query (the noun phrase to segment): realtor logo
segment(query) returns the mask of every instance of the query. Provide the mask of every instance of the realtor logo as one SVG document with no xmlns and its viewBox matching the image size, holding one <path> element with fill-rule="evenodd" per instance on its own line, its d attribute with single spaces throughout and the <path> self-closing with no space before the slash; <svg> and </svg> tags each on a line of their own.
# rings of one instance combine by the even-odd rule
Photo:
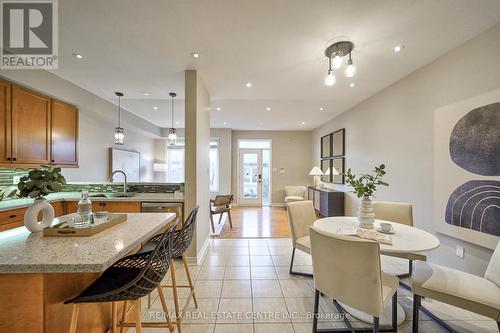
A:
<svg viewBox="0 0 500 333">
<path fill-rule="evenodd" d="M 58 68 L 58 58 L 57 54 L 58 50 L 57 17 L 57 0 L 29 1 L 9 1 L 5 0 L 1 2 L 1 16 L 2 20 L 1 29 L 1 56 L 0 68 L 5 69 L 54 69 Z"/>
</svg>

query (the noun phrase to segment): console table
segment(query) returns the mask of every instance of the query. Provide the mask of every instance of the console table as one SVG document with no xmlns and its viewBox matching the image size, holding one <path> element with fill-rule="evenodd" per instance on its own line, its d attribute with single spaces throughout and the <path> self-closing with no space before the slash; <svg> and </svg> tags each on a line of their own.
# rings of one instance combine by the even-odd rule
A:
<svg viewBox="0 0 500 333">
<path fill-rule="evenodd" d="M 314 207 L 317 212 L 323 217 L 338 216 L 345 216 L 344 207 L 344 192 L 325 188 L 323 189 L 309 185 L 308 190 L 308 199 L 313 201 Z"/>
</svg>

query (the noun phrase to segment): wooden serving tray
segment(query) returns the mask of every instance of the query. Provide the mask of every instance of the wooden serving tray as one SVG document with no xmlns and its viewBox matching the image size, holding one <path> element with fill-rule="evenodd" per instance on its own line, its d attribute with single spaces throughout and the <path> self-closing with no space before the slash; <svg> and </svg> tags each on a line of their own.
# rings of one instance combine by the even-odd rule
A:
<svg viewBox="0 0 500 333">
<path fill-rule="evenodd" d="M 71 237 L 88 237 L 96 234 L 110 228 L 127 220 L 127 214 L 109 214 L 108 222 L 103 223 L 98 225 L 91 224 L 88 228 L 83 228 L 79 229 L 70 227 L 67 225 L 67 221 L 61 221 L 61 223 L 54 225 L 43 230 L 43 236 Z M 66 224 L 65 226 L 62 225 Z"/>
</svg>

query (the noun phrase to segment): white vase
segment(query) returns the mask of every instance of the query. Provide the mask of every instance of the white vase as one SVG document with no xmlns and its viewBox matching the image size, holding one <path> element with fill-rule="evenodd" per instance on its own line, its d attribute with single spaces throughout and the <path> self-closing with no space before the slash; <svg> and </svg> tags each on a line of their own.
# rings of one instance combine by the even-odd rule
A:
<svg viewBox="0 0 500 333">
<path fill-rule="evenodd" d="M 373 229 L 374 227 L 375 215 L 373 207 L 373 203 L 369 197 L 365 196 L 361 201 L 361 204 L 358 211 L 358 225 L 360 228 L 369 229 Z"/>
<path fill-rule="evenodd" d="M 32 232 L 40 232 L 45 228 L 51 225 L 55 215 L 52 205 L 42 198 L 35 200 L 32 206 L 28 207 L 25 213 L 24 218 L 24 224 L 27 229 Z M 41 211 L 42 215 L 42 220 L 38 222 L 38 215 Z"/>
</svg>

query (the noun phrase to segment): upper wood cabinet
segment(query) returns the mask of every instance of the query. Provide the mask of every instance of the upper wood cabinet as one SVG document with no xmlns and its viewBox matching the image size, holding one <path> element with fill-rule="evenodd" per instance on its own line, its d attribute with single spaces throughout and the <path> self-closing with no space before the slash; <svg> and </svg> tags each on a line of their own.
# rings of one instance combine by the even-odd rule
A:
<svg viewBox="0 0 500 333">
<path fill-rule="evenodd" d="M 11 90 L 11 84 L 7 82 L 0 80 L 0 163 L 10 163 L 11 157 L 11 96 L 10 98 Z"/>
<path fill-rule="evenodd" d="M 56 100 L 52 100 L 51 121 L 52 121 L 51 132 L 52 143 L 51 148 L 51 163 L 59 165 L 77 165 L 78 163 L 77 149 L 78 141 L 78 109 L 72 105 Z"/>
<path fill-rule="evenodd" d="M 21 164 L 50 164 L 50 132 L 51 100 L 47 97 L 26 89 L 13 85 L 12 90 L 12 161 Z"/>
<path fill-rule="evenodd" d="M 78 165 L 78 109 L 74 106 L 51 98 L 33 91 L 5 81 L 0 80 L 0 166 L 23 167 L 37 167 L 41 164 L 50 164 L 70 167 Z"/>
</svg>

